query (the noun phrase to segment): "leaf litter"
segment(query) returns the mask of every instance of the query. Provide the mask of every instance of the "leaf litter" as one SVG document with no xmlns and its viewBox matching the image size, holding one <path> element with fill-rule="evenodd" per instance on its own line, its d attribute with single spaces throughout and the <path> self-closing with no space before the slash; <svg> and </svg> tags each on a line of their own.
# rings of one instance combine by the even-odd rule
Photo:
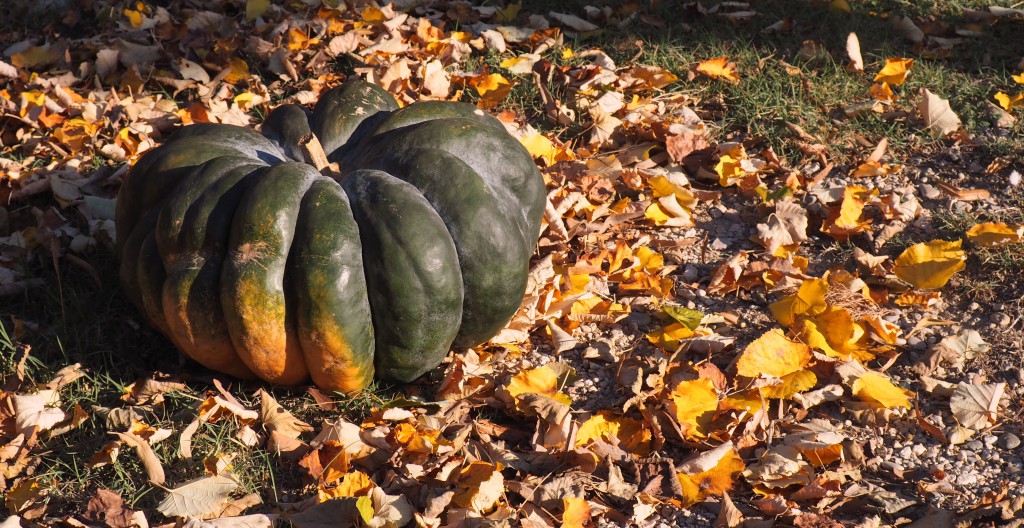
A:
<svg viewBox="0 0 1024 528">
<path fill-rule="evenodd" d="M 139 2 L 112 12 L 98 41 L 56 36 L 49 42 L 20 41 L 6 48 L 2 63 L 4 204 L 32 204 L 32 208 L 0 208 L 0 295 L 26 294 L 45 286 L 28 261 L 74 266 L 99 277 L 90 259 L 116 241 L 111 210 L 120 178 L 131 163 L 179 126 L 202 121 L 252 125 L 278 100 L 306 104 L 349 76 L 329 67 L 334 60 L 352 61 L 354 75 L 383 86 L 404 104 L 420 100 L 467 100 L 495 113 L 542 167 L 549 192 L 545 223 L 522 307 L 507 327 L 486 346 L 452 355 L 445 367 L 392 401 L 376 400 L 362 416 L 326 411 L 349 398 L 321 394 L 279 403 L 275 391 L 217 387 L 204 394 L 174 377 L 153 373 L 128 386 L 116 408 L 82 407 L 63 398 L 87 373 L 73 365 L 42 385 L 26 378 L 22 362 L 0 396 L 0 483 L 9 515 L 42 525 L 100 522 L 119 527 L 166 521 L 181 526 L 271 526 L 279 517 L 299 526 L 634 525 L 716 522 L 724 527 L 779 518 L 798 526 L 877 526 L 923 515 L 925 502 L 937 503 L 961 524 L 987 516 L 989 507 L 1019 518 L 1019 477 L 989 482 L 976 492 L 977 476 L 924 461 L 928 450 L 968 444 L 979 433 L 984 448 L 995 450 L 992 432 L 1019 417 L 1006 384 L 963 369 L 990 346 L 964 323 L 926 323 L 949 312 L 949 289 L 974 249 L 1021 244 L 1020 223 L 979 222 L 946 241 L 921 228 L 936 197 L 907 184 L 906 169 L 887 150 L 885 137 L 859 166 L 830 160 L 821 139 L 791 124 L 806 159 L 784 160 L 756 137 L 721 137 L 703 117 L 706 101 L 686 83 L 742 84 L 758 74 L 727 56 L 707 57 L 682 72 L 630 61 L 618 64 L 600 49 L 573 50 L 572 39 L 638 24 L 659 25 L 640 5 L 567 13 L 525 14 L 518 3 L 502 7 L 447 3 L 444 12 L 405 3 L 286 4 L 247 0 L 240 18 L 224 15 L 218 1 L 191 11 Z M 921 132 L 960 145 L 973 141 L 949 101 L 923 88 L 916 100 L 898 90 L 913 74 L 915 58 L 889 57 L 874 71 L 854 33 L 843 50 L 831 50 L 864 79 L 864 98 L 842 109 L 851 120 L 867 112 L 918 119 Z M 83 429 L 92 415 L 109 435 L 88 462 L 98 485 L 133 454 L 142 466 L 132 483 L 159 485 L 140 502 L 98 486 L 80 512 L 57 485 L 36 474 L 51 438 Z M 301 483 L 244 494 L 234 461 L 263 451 L 278 471 L 296 472 Z M 893 27 L 928 52 L 956 45 L 924 21 L 893 15 Z M 547 122 L 532 122 L 505 107 L 513 91 L 535 85 Z M 735 1 L 708 8 L 694 1 L 686 9 L 737 23 L 758 19 L 751 5 Z M 951 206 L 992 197 L 936 179 Z M 228 440 L 197 458 L 192 441 L 214 427 Z M 848 259 L 824 259 L 823 245 L 857 243 Z M 1004 114 L 1024 106 L 1018 93 L 993 95 Z M 814 42 L 797 53 L 811 64 L 831 52 Z M 169 428 L 146 424 L 165 412 L 177 413 Z M 886 243 L 901 235 L 913 237 L 899 254 Z M 554 132 L 576 123 L 586 130 L 577 136 Z M 1017 18 L 1020 13 L 992 9 L 986 16 Z M 499 66 L 482 65 L 479 56 L 500 56 Z M 175 48 L 197 50 L 187 57 L 173 57 Z"/>
</svg>

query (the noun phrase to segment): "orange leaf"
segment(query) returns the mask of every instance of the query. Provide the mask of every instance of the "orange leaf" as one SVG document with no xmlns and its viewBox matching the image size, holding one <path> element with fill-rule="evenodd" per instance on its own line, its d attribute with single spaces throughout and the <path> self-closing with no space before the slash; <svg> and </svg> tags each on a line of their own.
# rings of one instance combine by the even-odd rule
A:
<svg viewBox="0 0 1024 528">
<path fill-rule="evenodd" d="M 737 475 L 745 469 L 745 465 L 730 441 L 704 453 L 680 466 L 681 472 L 676 475 L 682 488 L 683 507 L 689 507 L 711 496 L 716 496 L 728 491 L 732 488 L 735 482 Z"/>
<path fill-rule="evenodd" d="M 735 64 L 729 62 L 727 57 L 723 56 L 712 59 L 706 60 L 698 64 L 696 68 L 696 72 L 704 74 L 717 79 L 722 79 L 734 83 L 739 81 L 739 74 L 735 70 Z"/>
<path fill-rule="evenodd" d="M 906 77 L 914 63 L 914 59 L 902 58 L 897 57 L 895 58 L 887 58 L 885 66 L 879 72 L 874 79 L 875 82 L 884 82 L 893 85 L 900 85 L 905 81 Z"/>
<path fill-rule="evenodd" d="M 718 406 L 718 396 L 711 380 L 707 379 L 699 379 L 680 382 L 670 396 L 672 405 L 675 409 L 675 414 L 684 435 L 691 439 L 702 438 L 706 436 L 705 431 L 709 425 L 714 412 Z"/>
<path fill-rule="evenodd" d="M 563 499 L 564 512 L 562 518 L 561 528 L 590 528 L 594 526 L 592 519 L 591 509 L 589 504 L 584 498 L 567 497 Z"/>
</svg>

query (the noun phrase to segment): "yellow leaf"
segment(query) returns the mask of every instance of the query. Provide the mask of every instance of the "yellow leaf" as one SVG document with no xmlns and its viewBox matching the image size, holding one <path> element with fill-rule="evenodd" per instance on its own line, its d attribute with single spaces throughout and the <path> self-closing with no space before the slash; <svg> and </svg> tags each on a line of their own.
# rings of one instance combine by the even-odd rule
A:
<svg viewBox="0 0 1024 528">
<path fill-rule="evenodd" d="M 781 329 L 772 329 L 748 345 L 737 362 L 736 366 L 738 375 L 746 377 L 755 378 L 765 375 L 780 378 L 804 368 L 811 359 L 810 348 L 805 344 L 788 339 Z"/>
<path fill-rule="evenodd" d="M 504 481 L 500 464 L 494 465 L 487 462 L 479 461 L 470 464 L 462 469 L 459 474 L 456 493 L 452 499 L 453 503 L 464 508 L 469 508 L 478 513 L 485 512 L 493 508 L 504 492 Z"/>
<path fill-rule="evenodd" d="M 638 456 L 645 456 L 650 453 L 652 434 L 650 430 L 646 429 L 643 422 L 628 417 L 616 415 L 613 411 L 603 410 L 594 415 L 581 425 L 577 433 L 576 447 L 586 447 L 592 440 L 600 440 L 606 443 L 618 445 L 625 450 Z"/>
<path fill-rule="evenodd" d="M 564 512 L 562 518 L 561 528 L 591 528 L 593 524 L 591 510 L 589 503 L 584 498 L 568 497 L 563 499 Z"/>
<path fill-rule="evenodd" d="M 906 249 L 895 261 L 894 273 L 901 279 L 910 284 L 916 289 L 935 289 L 943 287 L 954 274 L 965 268 L 966 253 L 961 249 L 961 240 L 950 242 L 942 240 L 933 240 L 926 243 L 918 243 Z"/>
<path fill-rule="evenodd" d="M 859 166 L 851 175 L 854 177 L 872 177 L 883 176 L 895 173 L 902 169 L 901 165 L 887 164 L 883 164 L 879 162 L 871 160 L 869 160 Z"/>
<path fill-rule="evenodd" d="M 571 48 L 567 47 L 562 50 L 562 54 L 561 55 L 563 60 L 567 60 L 571 59 L 575 56 L 573 51 Z"/>
<path fill-rule="evenodd" d="M 505 99 L 511 90 L 512 86 L 508 79 L 499 74 L 495 74 L 481 75 L 470 80 L 470 84 L 477 92 L 481 98 L 480 105 L 484 108 L 490 108 L 498 104 Z"/>
<path fill-rule="evenodd" d="M 675 408 L 675 415 L 683 433 L 688 438 L 693 439 L 704 438 L 714 412 L 718 406 L 718 396 L 711 381 L 707 379 L 699 379 L 680 382 L 670 395 L 671 403 Z"/>
<path fill-rule="evenodd" d="M 1023 73 L 1016 75 L 1012 75 L 1011 77 L 1016 83 L 1020 84 L 1024 84 L 1024 73 Z"/>
<path fill-rule="evenodd" d="M 808 314 L 813 315 L 824 310 L 827 305 L 825 297 L 828 291 L 828 282 L 823 279 L 806 279 L 796 293 L 782 298 L 769 306 L 770 311 L 779 323 L 787 327 L 793 327 L 798 315 Z"/>
<path fill-rule="evenodd" d="M 894 102 L 897 98 L 896 94 L 892 90 L 888 83 L 882 82 L 871 86 L 869 90 L 872 95 L 877 99 L 883 101 Z"/>
<path fill-rule="evenodd" d="M 292 28 L 289 32 L 287 48 L 290 50 L 302 50 L 319 43 L 319 38 L 311 38 L 302 30 L 298 28 Z"/>
<path fill-rule="evenodd" d="M 361 11 L 361 17 L 364 22 L 371 24 L 380 24 L 387 20 L 381 9 L 370 5 Z"/>
<path fill-rule="evenodd" d="M 684 463 L 681 468 L 694 470 L 690 472 L 685 471 L 676 474 L 682 489 L 683 507 L 689 507 L 710 497 L 719 495 L 730 490 L 735 482 L 737 475 L 745 469 L 745 465 L 732 443 L 729 442 L 702 454 L 693 462 Z"/>
<path fill-rule="evenodd" d="M 865 231 L 871 222 L 861 220 L 865 204 L 865 197 L 870 193 L 865 187 L 857 186 L 848 186 L 844 191 L 844 197 L 839 207 L 833 207 L 828 218 L 823 222 L 822 231 L 839 240 L 846 240 L 850 235 Z"/>
<path fill-rule="evenodd" d="M 368 475 L 358 470 L 345 474 L 340 483 L 336 486 L 331 488 L 318 490 L 318 497 L 321 503 L 336 498 L 347 497 L 354 497 L 367 496 L 375 485 Z"/>
<path fill-rule="evenodd" d="M 733 158 L 732 156 L 726 154 L 721 156 L 718 163 L 715 168 L 715 172 L 719 175 L 720 181 L 720 185 L 725 186 L 735 185 L 746 173 L 742 166 L 742 160 Z"/>
<path fill-rule="evenodd" d="M 727 57 L 723 56 L 703 61 L 697 65 L 696 70 L 698 73 L 702 73 L 713 78 L 726 80 L 734 83 L 739 81 L 739 74 L 735 70 L 735 64 L 729 62 Z"/>
<path fill-rule="evenodd" d="M 562 364 L 548 364 L 538 368 L 522 371 L 511 379 L 506 389 L 513 398 L 526 393 L 532 393 L 548 397 L 567 405 L 571 404 L 571 399 L 559 390 L 567 383 L 569 378 L 575 375 L 573 369 Z"/>
<path fill-rule="evenodd" d="M 225 82 L 232 84 L 236 84 L 249 78 L 250 74 L 248 64 L 242 59 L 238 57 L 234 57 L 228 61 L 227 68 L 230 68 L 230 72 L 224 77 Z"/>
<path fill-rule="evenodd" d="M 904 82 L 909 71 L 914 63 L 914 59 L 895 57 L 897 58 L 887 58 L 885 66 L 879 72 L 874 79 L 875 82 L 884 82 L 889 84 L 898 86 Z"/>
<path fill-rule="evenodd" d="M 270 4 L 270 0 L 247 0 L 246 5 L 246 18 L 251 21 L 263 15 L 269 8 Z"/>
<path fill-rule="evenodd" d="M 520 141 L 535 159 L 540 158 L 546 167 L 561 161 L 565 161 L 574 159 L 572 153 L 564 147 L 556 146 L 551 140 L 544 136 L 539 134 L 533 134 L 521 139 Z"/>
<path fill-rule="evenodd" d="M 830 357 L 846 360 L 856 359 L 860 360 L 873 358 L 874 355 L 856 345 L 865 332 L 864 328 L 855 322 L 849 312 L 842 308 L 834 307 L 813 318 L 804 321 L 801 333 L 803 340 L 814 349 L 820 350 Z"/>
<path fill-rule="evenodd" d="M 870 404 L 888 409 L 896 407 L 911 408 L 910 399 L 914 393 L 896 386 L 884 376 L 873 372 L 868 372 L 855 380 L 852 386 L 853 394 L 861 400 Z"/>
<path fill-rule="evenodd" d="M 1012 110 L 1016 108 L 1024 107 L 1024 93 L 1019 93 L 1013 96 L 1012 97 L 1002 92 L 998 92 L 994 97 L 1000 104 L 1002 108 L 1008 111 Z"/>
<path fill-rule="evenodd" d="M 759 389 L 755 388 L 731 394 L 721 401 L 720 408 L 724 410 L 734 410 L 745 411 L 749 413 L 753 413 L 763 408 L 764 404 L 764 396 Z"/>
<path fill-rule="evenodd" d="M 852 9 L 847 0 L 831 0 L 828 7 L 832 10 L 847 13 L 852 13 Z"/>
<path fill-rule="evenodd" d="M 668 352 L 674 352 L 679 346 L 680 340 L 689 338 L 693 336 L 694 332 L 689 328 L 680 323 L 676 322 L 665 327 L 651 332 L 646 335 L 647 338 L 651 343 Z"/>
<path fill-rule="evenodd" d="M 762 392 L 766 398 L 773 399 L 790 399 L 796 394 L 810 389 L 818 382 L 815 374 L 808 370 L 801 370 L 787 375 L 781 378 L 781 383 L 774 385 L 762 388 Z"/>
<path fill-rule="evenodd" d="M 143 13 L 133 10 L 128 9 L 124 9 L 123 13 L 129 20 L 131 27 L 136 29 L 141 27 L 143 23 Z"/>
<path fill-rule="evenodd" d="M 983 247 L 994 247 L 1012 243 L 1024 242 L 1024 225 L 1015 225 L 1011 226 L 1001 222 L 987 222 L 974 225 L 966 233 L 968 240 L 977 245 Z"/>
</svg>

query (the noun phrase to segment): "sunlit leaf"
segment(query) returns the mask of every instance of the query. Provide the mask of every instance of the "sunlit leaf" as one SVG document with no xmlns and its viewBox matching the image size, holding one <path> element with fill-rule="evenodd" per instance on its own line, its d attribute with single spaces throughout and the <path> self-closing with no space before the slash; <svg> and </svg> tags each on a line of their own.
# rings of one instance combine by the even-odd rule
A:
<svg viewBox="0 0 1024 528">
<path fill-rule="evenodd" d="M 966 254 L 961 248 L 961 240 L 950 242 L 942 240 L 933 240 L 925 243 L 919 243 L 909 247 L 895 260 L 894 272 L 899 278 L 910 284 L 916 289 L 935 289 L 943 287 L 953 275 L 965 268 Z"/>
<path fill-rule="evenodd" d="M 994 97 L 999 103 L 1004 110 L 1010 111 L 1014 109 L 1024 107 L 1024 92 L 1011 96 L 1002 92 L 997 92 Z"/>
<path fill-rule="evenodd" d="M 1024 242 L 1024 225 L 1010 225 L 1000 222 L 986 222 L 974 225 L 967 231 L 966 236 L 969 241 L 981 247 L 994 247 L 1012 243 Z"/>
<path fill-rule="evenodd" d="M 914 393 L 896 386 L 886 377 L 880 374 L 872 372 L 868 372 L 855 379 L 852 386 L 852 393 L 859 399 L 873 405 L 888 409 L 895 408 L 911 408 L 910 399 Z"/>
<path fill-rule="evenodd" d="M 811 359 L 811 353 L 809 347 L 802 343 L 788 339 L 781 329 L 772 329 L 748 345 L 736 363 L 737 373 L 741 376 L 756 378 L 764 375 L 780 378 L 803 369 Z"/>
<path fill-rule="evenodd" d="M 874 79 L 875 82 L 884 82 L 896 86 L 902 84 L 914 63 L 914 59 L 897 57 L 895 58 L 887 58 L 884 66 L 879 72 Z"/>
<path fill-rule="evenodd" d="M 713 78 L 720 79 L 735 83 L 739 81 L 739 74 L 735 69 L 735 64 L 729 62 L 728 58 L 724 56 L 703 61 L 696 66 L 695 71 L 709 76 Z"/>
<path fill-rule="evenodd" d="M 702 453 L 693 459 L 686 461 L 679 467 L 680 471 L 677 477 L 682 488 L 683 506 L 687 507 L 702 501 L 711 496 L 717 496 L 731 489 L 739 473 L 743 472 L 746 467 L 731 441 L 717 447 Z"/>
<path fill-rule="evenodd" d="M 718 395 L 714 388 L 712 381 L 707 379 L 698 379 L 680 382 L 670 395 L 671 401 L 675 409 L 675 414 L 684 435 L 690 438 L 704 438 L 713 413 L 718 408 Z"/>
<path fill-rule="evenodd" d="M 596 438 L 604 442 L 617 444 L 625 450 L 639 456 L 645 456 L 650 453 L 652 436 L 651 431 L 646 428 L 643 422 L 624 416 L 620 416 L 609 410 L 602 410 L 581 424 L 577 434 L 576 445 L 583 448 Z"/>
</svg>

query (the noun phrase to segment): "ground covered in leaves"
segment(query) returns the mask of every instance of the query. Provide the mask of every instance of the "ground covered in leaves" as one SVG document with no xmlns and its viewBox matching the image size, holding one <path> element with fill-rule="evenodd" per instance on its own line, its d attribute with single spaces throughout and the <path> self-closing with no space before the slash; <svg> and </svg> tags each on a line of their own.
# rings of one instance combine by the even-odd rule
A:
<svg viewBox="0 0 1024 528">
<path fill-rule="evenodd" d="M 205 0 L 185 2 L 93 1 L 24 3 L 0 31 L 0 370 L 0 486 L 8 519 L 1 526 L 340 526 L 762 526 L 1024 526 L 1021 443 L 1023 214 L 1021 208 L 1024 11 L 980 2 L 680 2 L 584 3 L 420 1 Z M 424 99 L 467 100 L 495 114 L 535 157 L 549 188 L 549 205 L 520 313 L 487 346 L 452 353 L 444 365 L 410 387 L 378 386 L 353 396 L 239 383 L 186 362 L 128 306 L 117 285 L 112 210 L 121 178 L 132 162 L 182 125 L 209 121 L 253 126 L 281 101 L 312 104 L 323 91 L 356 76 L 379 84 L 405 104 Z"/>
</svg>

